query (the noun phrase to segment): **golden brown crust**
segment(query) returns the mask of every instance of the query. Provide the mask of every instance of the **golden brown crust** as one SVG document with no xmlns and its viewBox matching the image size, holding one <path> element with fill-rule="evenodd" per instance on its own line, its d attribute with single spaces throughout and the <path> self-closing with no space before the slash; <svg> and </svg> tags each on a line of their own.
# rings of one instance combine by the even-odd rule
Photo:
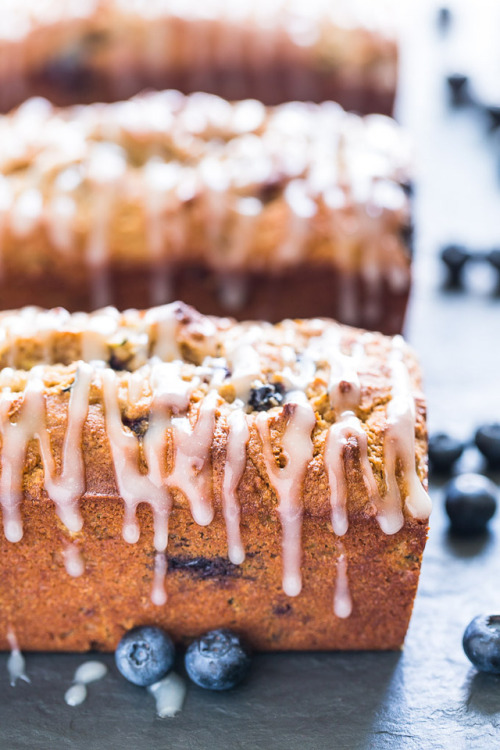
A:
<svg viewBox="0 0 500 750">
<path fill-rule="evenodd" d="M 427 533 L 427 524 L 410 522 L 395 536 L 384 535 L 374 520 L 352 517 L 350 529 L 342 541 L 349 564 L 349 583 L 353 604 L 353 614 L 343 621 L 333 615 L 333 597 L 339 544 L 327 519 L 303 519 L 303 592 L 296 598 L 287 597 L 281 589 L 281 528 L 275 513 L 243 513 L 242 537 L 247 553 L 245 563 L 234 567 L 227 559 L 226 535 L 222 518 L 216 518 L 207 531 L 195 525 L 189 513 L 180 509 L 173 513 L 169 543 L 169 570 L 166 581 L 168 600 L 164 607 L 157 607 L 150 602 L 154 560 L 151 517 L 145 506 L 138 509 L 142 532 L 139 543 L 128 546 L 121 537 L 122 503 L 114 499 L 102 497 L 83 503 L 84 529 L 81 542 L 87 572 L 79 579 L 71 579 L 65 571 L 63 556 L 66 534 L 55 525 L 55 516 L 49 502 L 42 506 L 28 502 L 25 507 L 26 535 L 16 546 L 0 539 L 4 573 L 0 582 L 0 649 L 6 649 L 5 631 L 13 627 L 22 649 L 64 651 L 113 650 L 126 629 L 151 622 L 163 626 L 176 640 L 186 642 L 209 629 L 225 625 L 243 633 L 258 650 L 363 649 L 400 649 L 412 610 Z"/>
<path fill-rule="evenodd" d="M 397 475 L 404 520 L 401 530 L 386 535 L 378 522 L 378 508 L 367 487 L 361 442 L 352 433 L 341 449 L 349 530 L 341 537 L 333 532 L 325 446 L 331 427 L 344 419 L 327 396 L 328 373 L 318 354 L 316 372 L 304 391 L 315 416 L 312 455 L 301 482 L 303 589 L 296 598 L 282 593 L 282 526 L 277 489 L 266 462 L 262 435 L 252 410 L 246 407 L 250 435 L 237 492 L 246 560 L 239 566 L 228 561 L 228 540 L 223 514 L 223 481 L 228 459 L 229 420 L 234 405 L 238 389 L 236 368 L 220 388 L 208 461 L 210 498 L 216 514 L 206 528 L 195 523 L 185 494 L 174 486 L 169 527 L 167 604 L 155 607 L 150 600 L 154 576 L 153 516 L 147 504 L 139 505 L 140 541 L 131 545 L 123 540 L 123 504 L 117 484 L 117 467 L 113 459 L 113 442 L 103 401 L 100 368 L 95 371 L 82 439 L 86 489 L 80 504 L 84 520 L 82 531 L 70 533 L 58 518 L 44 488 L 44 465 L 37 440 L 30 440 L 23 471 L 23 538 L 15 544 L 0 536 L 3 575 L 0 580 L 0 647 L 5 647 L 7 631 L 13 629 L 22 648 L 64 650 L 113 649 L 125 629 L 146 622 L 160 623 L 178 640 L 187 640 L 211 627 L 226 625 L 242 632 L 258 649 L 358 648 L 399 648 L 410 617 L 427 530 L 427 522 L 414 517 L 402 499 L 410 493 L 409 478 L 401 460 Z M 292 342 L 305 357 L 312 343 L 327 331 L 346 353 L 362 343 L 364 354 L 359 366 L 360 397 L 356 415 L 367 438 L 367 456 L 381 496 L 386 493 L 386 436 L 391 417 L 388 409 L 396 397 L 391 376 L 391 353 L 401 342 L 323 321 L 286 321 L 279 327 L 261 323 L 255 347 L 260 357 L 261 382 L 278 382 Z M 189 380 L 208 368 L 206 356 L 228 358 L 233 340 L 240 342 L 257 326 L 207 318 L 179 304 L 168 310 L 177 327 L 171 335 L 183 357 L 183 377 Z M 72 331 L 72 319 L 56 312 L 51 329 L 47 317 L 31 318 L 34 334 L 23 338 L 19 312 L 17 335 L 12 334 L 2 356 L 17 366 L 31 367 L 52 351 L 52 359 L 80 358 L 81 333 Z M 63 470 L 63 440 L 68 430 L 68 409 L 75 364 L 45 365 L 40 373 L 45 385 L 46 426 L 57 471 Z M 142 441 L 151 415 L 151 393 L 146 369 L 141 399 L 132 398 L 126 387 L 128 371 L 118 372 L 120 410 L 126 434 L 137 434 L 142 472 L 148 470 Z M 406 347 L 401 350 L 415 397 L 415 464 L 419 481 L 426 486 L 426 445 L 425 404 L 419 390 L 420 373 L 414 356 Z M 109 312 L 118 327 L 108 335 L 118 360 L 126 350 L 130 368 L 142 367 L 133 333 L 143 332 L 148 313 L 131 312 L 125 317 Z M 284 440 L 298 405 L 289 402 L 267 414 L 276 466 L 281 464 Z M 345 556 L 352 607 L 351 617 L 343 619 L 332 612 L 339 556 Z M 10 422 L 19 422 L 29 372 L 3 369 L 1 383 L 15 394 L 9 412 Z M 82 578 L 72 579 L 65 570 L 64 555 L 70 540 L 79 547 L 86 567 Z M 190 398 L 189 421 L 195 426 L 209 386 L 201 377 Z M 166 477 L 174 467 L 175 434 L 170 432 L 162 460 Z M 338 388 L 346 399 L 354 386 L 345 375 Z M 14 325 L 6 313 L 0 317 L 0 331 Z M 154 350 L 156 322 L 149 332 Z"/>
</svg>

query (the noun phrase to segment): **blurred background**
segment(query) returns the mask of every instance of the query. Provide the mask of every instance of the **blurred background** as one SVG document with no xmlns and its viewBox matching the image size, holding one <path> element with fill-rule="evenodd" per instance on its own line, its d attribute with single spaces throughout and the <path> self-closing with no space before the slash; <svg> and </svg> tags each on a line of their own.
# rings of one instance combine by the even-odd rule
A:
<svg viewBox="0 0 500 750">
<path fill-rule="evenodd" d="M 415 198 L 416 247 L 414 289 L 406 330 L 408 338 L 417 349 L 423 362 L 429 406 L 430 431 L 446 429 L 466 440 L 478 423 L 500 418 L 500 344 L 500 298 L 498 294 L 498 275 L 486 260 L 466 264 L 463 290 L 445 290 L 446 268 L 440 259 L 440 251 L 449 244 L 457 244 L 472 252 L 489 252 L 500 246 L 500 130 L 493 128 L 495 107 L 500 111 L 500 48 L 497 41 L 500 24 L 500 3 L 490 0 L 475 2 L 457 0 L 444 5 L 437 2 L 425 2 L 413 8 L 414 16 L 406 26 L 398 117 L 412 132 L 416 146 L 417 186 Z M 447 79 L 451 76 L 465 76 L 468 95 L 473 99 L 458 105 L 452 101 L 453 90 Z"/>
</svg>

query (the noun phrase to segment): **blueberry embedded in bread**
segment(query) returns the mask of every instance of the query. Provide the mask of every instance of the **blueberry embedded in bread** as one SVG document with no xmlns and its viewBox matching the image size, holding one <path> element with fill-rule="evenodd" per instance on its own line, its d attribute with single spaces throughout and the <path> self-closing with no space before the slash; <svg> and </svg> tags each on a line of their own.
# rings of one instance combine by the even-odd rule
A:
<svg viewBox="0 0 500 750">
<path fill-rule="evenodd" d="M 255 411 L 266 411 L 274 407 L 282 406 L 285 392 L 284 387 L 281 383 L 270 383 L 255 385 L 251 391 L 249 401 L 249 407 Z"/>
</svg>

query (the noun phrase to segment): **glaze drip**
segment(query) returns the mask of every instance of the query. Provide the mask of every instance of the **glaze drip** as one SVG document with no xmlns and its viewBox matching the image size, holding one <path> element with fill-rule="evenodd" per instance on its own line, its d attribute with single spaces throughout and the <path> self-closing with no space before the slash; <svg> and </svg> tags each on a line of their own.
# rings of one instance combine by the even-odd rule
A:
<svg viewBox="0 0 500 750">
<path fill-rule="evenodd" d="M 349 618 L 352 612 L 352 602 L 347 575 L 348 566 L 344 548 L 341 544 L 340 553 L 337 562 L 337 575 L 335 584 L 334 603 L 334 612 L 337 617 L 343 619 Z"/>
<path fill-rule="evenodd" d="M 154 569 L 153 586 L 151 594 L 151 602 L 157 606 L 163 606 L 167 601 L 167 595 L 165 586 L 165 582 L 167 571 L 167 558 L 164 552 L 156 552 L 155 556 Z"/>
<path fill-rule="evenodd" d="M 333 340 L 331 336 L 323 336 L 324 344 L 329 352 L 337 350 L 337 355 L 329 353 L 330 377 L 328 387 L 328 392 L 331 404 L 339 415 L 337 421 L 329 428 L 325 449 L 325 462 L 328 471 L 333 530 L 339 536 L 343 536 L 348 531 L 346 469 L 345 465 L 346 451 L 350 444 L 359 457 L 359 462 L 364 482 L 372 502 L 376 501 L 379 495 L 378 488 L 368 456 L 368 438 L 360 420 L 353 411 L 359 407 L 361 396 L 360 380 L 357 370 L 359 360 L 363 358 L 363 348 L 356 350 L 351 357 L 339 351 L 341 342 Z"/>
<path fill-rule="evenodd" d="M 369 496 L 372 501 L 379 497 L 376 481 L 369 461 L 367 436 L 354 412 L 347 411 L 342 413 L 338 421 L 330 429 L 328 433 L 325 450 L 325 461 L 328 471 L 330 494 L 330 500 L 332 508 L 332 524 L 334 532 L 339 536 L 343 536 L 348 530 L 347 503 L 347 487 L 345 473 L 345 464 L 346 450 L 351 443 L 354 450 L 359 453 L 360 465 L 364 480 Z"/>
<path fill-rule="evenodd" d="M 77 578 L 83 575 L 85 571 L 85 565 L 83 557 L 77 545 L 75 544 L 68 544 L 63 553 L 65 568 L 69 576 Z"/>
<path fill-rule="evenodd" d="M 268 474 L 279 501 L 278 509 L 283 531 L 283 591 L 290 596 L 297 596 L 302 588 L 301 565 L 301 543 L 302 509 L 301 498 L 304 480 L 309 463 L 313 455 L 313 446 L 311 434 L 316 424 L 314 411 L 301 392 L 291 396 L 294 400 L 288 402 L 287 410 L 289 415 L 281 446 L 285 465 L 280 468 L 277 464 L 272 448 L 270 436 L 270 421 L 268 415 L 264 413 L 258 414 L 257 423 L 262 442 L 263 454 Z"/>
<path fill-rule="evenodd" d="M 87 166 L 88 179 L 92 190 L 93 201 L 91 226 L 86 253 L 87 261 L 92 277 L 91 289 L 92 293 L 92 308 L 98 309 L 112 303 L 111 294 L 108 256 L 110 227 L 116 195 L 120 181 L 124 177 L 127 165 L 126 160 L 119 147 L 113 144 L 98 143 L 93 146 L 89 154 L 89 160 Z"/>
<path fill-rule="evenodd" d="M 211 391 L 204 399 L 200 408 L 196 424 L 192 427 L 187 417 L 172 419 L 175 432 L 175 460 L 174 469 L 168 480 L 170 486 L 174 486 L 182 491 L 189 501 L 193 518 L 199 525 L 204 526 L 209 525 L 213 518 L 213 510 L 210 499 L 212 494 L 210 454 L 215 424 L 216 405 L 218 398 L 217 391 Z"/>
<path fill-rule="evenodd" d="M 102 374 L 103 393 L 106 416 L 106 430 L 110 445 L 118 488 L 125 505 L 125 513 L 123 531 L 123 537 L 128 543 L 133 544 L 138 541 L 140 532 L 136 517 L 136 508 L 142 502 L 149 503 L 153 508 L 154 513 L 161 518 L 165 518 L 170 504 L 170 496 L 167 488 L 157 486 L 148 474 L 144 474 L 140 471 L 139 458 L 139 443 L 136 437 L 131 431 L 127 431 L 123 424 L 118 399 L 118 383 L 115 373 L 109 369 L 105 369 Z"/>
<path fill-rule="evenodd" d="M 237 490 L 245 469 L 246 461 L 246 448 L 249 438 L 249 431 L 245 416 L 242 412 L 237 410 L 230 413 L 228 420 L 227 452 L 223 482 L 223 507 L 226 524 L 228 544 L 228 558 L 234 564 L 241 564 L 245 558 L 245 554 L 240 535 L 240 507 L 237 496 Z"/>
<path fill-rule="evenodd" d="M 9 411 L 17 396 L 7 388 L 2 388 L 2 400 L 0 406 L 0 431 L 2 435 L 2 470 L 0 481 L 5 535 L 10 542 L 17 542 L 23 537 L 22 524 L 19 508 L 23 495 L 23 475 L 27 447 L 30 440 L 36 438 L 39 442 L 44 471 L 44 487 L 55 504 L 58 515 L 69 531 L 78 532 L 82 527 L 82 520 L 77 506 L 85 487 L 85 476 L 82 444 L 83 426 L 87 415 L 92 368 L 85 363 L 80 363 L 70 397 L 68 409 L 68 419 L 63 448 L 63 463 L 61 473 L 57 476 L 49 435 L 46 429 L 46 413 L 43 374 L 43 366 L 34 367 L 30 373 L 18 419 L 12 423 L 9 417 Z"/>
<path fill-rule="evenodd" d="M 415 400 L 413 395 L 409 373 L 402 359 L 403 355 L 404 341 L 399 335 L 394 340 L 391 358 L 391 374 L 392 396 L 387 408 L 387 427 L 384 446 L 384 462 L 386 493 L 379 507 L 378 519 L 383 532 L 390 534 L 397 532 L 403 526 L 404 520 L 401 508 L 402 495 L 397 478 L 397 467 L 399 461 L 407 492 L 404 497 L 404 504 L 409 514 L 418 519 L 425 519 L 429 517 L 432 508 L 430 498 L 422 486 L 416 470 L 415 447 Z"/>
</svg>

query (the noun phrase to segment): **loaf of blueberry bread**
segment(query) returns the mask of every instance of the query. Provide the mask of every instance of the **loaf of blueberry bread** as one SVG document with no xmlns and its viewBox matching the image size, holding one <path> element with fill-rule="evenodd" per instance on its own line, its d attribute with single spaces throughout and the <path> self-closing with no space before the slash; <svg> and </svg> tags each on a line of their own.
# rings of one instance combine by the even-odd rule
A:
<svg viewBox="0 0 500 750">
<path fill-rule="evenodd" d="M 347 108 L 362 112 L 392 113 L 397 81 L 398 55 L 394 17 L 398 7 L 394 0 L 310 0 L 301 3 L 294 0 L 204 0 L 42 0 L 2 0 L 0 11 L 0 111 L 7 111 L 32 95 L 42 95 L 61 105 L 98 101 L 114 101 L 131 96 L 146 88 L 178 88 L 186 93 L 202 90 L 229 98 L 256 98 L 270 105 L 292 100 L 337 100 Z"/>
<path fill-rule="evenodd" d="M 226 626 L 242 633 L 257 649 L 396 649 L 402 645 L 412 609 L 426 537 L 430 503 L 426 490 L 426 426 L 418 363 L 404 341 L 318 319 L 269 323 L 244 323 L 204 316 L 183 304 L 176 303 L 142 312 L 107 309 L 87 315 L 31 308 L 0 314 L 0 500 L 3 528 L 0 537 L 0 649 L 15 637 L 23 650 L 113 650 L 124 631 L 138 624 L 159 624 L 181 642 L 212 628 Z"/>
<path fill-rule="evenodd" d="M 410 150 L 406 135 L 392 119 L 376 114 L 362 119 L 329 102 L 320 105 L 293 103 L 270 108 L 251 100 L 233 104 L 209 94 L 184 95 L 170 90 L 112 104 L 56 109 L 45 100 L 32 99 L 9 116 L 0 117 L 0 310 L 35 304 L 44 307 L 62 306 L 71 310 L 93 310 L 111 304 L 123 310 L 129 307 L 145 308 L 179 298 L 208 314 L 275 321 L 288 317 L 332 317 L 349 324 L 393 334 L 401 331 L 410 285 L 410 209 L 407 191 L 410 172 Z"/>
</svg>

